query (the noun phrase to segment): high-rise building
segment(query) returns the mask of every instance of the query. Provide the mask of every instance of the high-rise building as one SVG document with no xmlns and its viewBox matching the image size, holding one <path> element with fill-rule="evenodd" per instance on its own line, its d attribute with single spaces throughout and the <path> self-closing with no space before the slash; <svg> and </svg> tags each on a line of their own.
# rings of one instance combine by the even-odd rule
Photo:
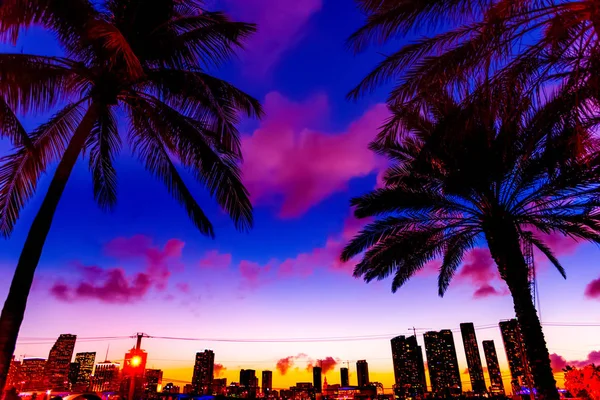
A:
<svg viewBox="0 0 600 400">
<path fill-rule="evenodd" d="M 407 396 L 414 397 L 426 393 L 426 385 L 423 356 L 421 348 L 418 344 L 415 336 L 406 337 L 404 336 L 399 336 L 391 339 L 392 354 L 396 388 L 398 393 L 402 398 Z"/>
<path fill-rule="evenodd" d="M 460 375 L 452 332 L 449 330 L 442 330 L 438 332 L 432 331 L 424 333 L 427 361 L 432 388 L 434 395 L 446 397 L 453 395 L 461 395 L 462 389 Z"/>
<path fill-rule="evenodd" d="M 486 386 L 481 359 L 474 326 L 474 323 L 461 323 L 460 326 L 470 378 L 472 390 L 475 394 L 480 395 L 486 393 Z"/>
<path fill-rule="evenodd" d="M 488 340 L 482 342 L 484 352 L 489 376 L 491 385 L 490 388 L 490 392 L 493 394 L 504 395 L 505 392 L 502 377 L 495 345 L 493 340 Z"/>
<path fill-rule="evenodd" d="M 268 370 L 264 370 L 266 371 L 262 371 L 262 391 L 265 396 L 272 392 L 272 371 Z"/>
<path fill-rule="evenodd" d="M 40 358 L 24 358 L 21 367 L 21 378 L 24 383 L 23 386 L 23 390 L 42 390 L 46 387 L 45 382 L 45 373 L 46 359 Z"/>
<path fill-rule="evenodd" d="M 148 394 L 154 394 L 158 392 L 158 388 L 162 383 L 163 371 L 159 369 L 146 369 L 144 375 L 144 392 Z"/>
<path fill-rule="evenodd" d="M 348 368 L 344 367 L 342 367 L 341 369 L 340 367 L 341 383 L 341 387 L 349 387 L 349 372 Z"/>
<path fill-rule="evenodd" d="M 68 376 L 68 380 L 71 390 L 75 390 L 74 389 L 77 385 L 78 375 L 79 377 L 80 364 L 77 362 L 72 362 L 70 364 Z"/>
<path fill-rule="evenodd" d="M 241 369 L 240 372 L 240 386 L 248 388 L 251 387 L 253 379 L 255 378 L 255 370 L 249 369 Z"/>
<path fill-rule="evenodd" d="M 20 389 L 22 381 L 21 376 L 21 362 L 16 360 L 14 354 L 10 364 L 5 387 L 7 389 L 16 388 Z"/>
<path fill-rule="evenodd" d="M 76 340 L 76 335 L 66 334 L 61 334 L 51 349 L 46 363 L 45 374 L 46 383 L 50 389 L 56 389 L 61 390 L 68 389 L 69 384 L 68 377 L 70 365 Z"/>
<path fill-rule="evenodd" d="M 90 383 L 90 379 L 93 372 L 94 364 L 95 364 L 96 352 L 84 352 L 80 353 L 77 353 L 75 357 L 75 362 L 79 364 L 79 368 L 78 375 L 76 381 L 77 386 L 82 388 L 84 391 L 88 387 Z"/>
<path fill-rule="evenodd" d="M 120 364 L 108 361 L 107 361 L 96 364 L 94 373 L 91 379 L 91 391 L 100 393 L 103 392 L 116 392 L 119 390 L 120 380 Z"/>
<path fill-rule="evenodd" d="M 313 370 L 313 386 L 315 389 L 315 393 L 321 393 L 322 391 L 322 368 L 314 365 Z"/>
<path fill-rule="evenodd" d="M 525 349 L 517 319 L 510 319 L 512 320 L 502 321 L 499 324 L 506 353 L 511 374 L 511 383 L 513 394 L 520 394 L 523 387 L 532 387 L 532 380 L 528 364 L 525 353 Z"/>
<path fill-rule="evenodd" d="M 370 381 L 369 377 L 368 364 L 366 360 L 358 360 L 356 364 L 357 370 L 358 386 L 361 387 L 365 387 L 369 385 Z"/>
<path fill-rule="evenodd" d="M 211 388 L 214 376 L 214 352 L 211 350 L 204 350 L 206 351 L 196 353 L 196 356 L 192 380 L 192 385 L 194 394 L 206 395 L 210 395 L 212 391 Z"/>
</svg>

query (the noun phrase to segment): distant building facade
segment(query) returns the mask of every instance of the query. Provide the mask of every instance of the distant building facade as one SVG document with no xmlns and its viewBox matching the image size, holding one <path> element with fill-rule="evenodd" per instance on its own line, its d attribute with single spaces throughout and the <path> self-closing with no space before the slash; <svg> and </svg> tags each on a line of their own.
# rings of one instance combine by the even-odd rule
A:
<svg viewBox="0 0 600 400">
<path fill-rule="evenodd" d="M 206 395 L 210 395 L 212 391 L 211 388 L 214 377 L 214 352 L 211 350 L 204 350 L 206 351 L 196 353 L 196 357 L 195 362 L 192 379 L 192 389 L 194 394 Z"/>
<path fill-rule="evenodd" d="M 366 360 L 358 360 L 356 364 L 357 370 L 358 387 L 364 387 L 368 386 L 370 382 L 369 375 L 368 364 Z"/>
<path fill-rule="evenodd" d="M 96 356 L 96 352 L 82 352 L 75 355 L 75 363 L 79 364 L 78 373 L 75 383 L 78 389 L 85 391 L 89 386 L 95 363 Z"/>
<path fill-rule="evenodd" d="M 465 351 L 472 390 L 476 394 L 480 395 L 486 393 L 486 386 L 481 359 L 474 326 L 474 323 L 461 323 L 460 326 L 461 334 Z"/>
<path fill-rule="evenodd" d="M 213 379 L 212 389 L 212 393 L 213 395 L 217 395 L 226 396 L 227 394 L 227 379 L 225 378 L 217 378 Z"/>
<path fill-rule="evenodd" d="M 525 349 L 517 319 L 510 319 L 512 320 L 502 321 L 499 324 L 511 374 L 511 383 L 513 394 L 517 394 L 521 393 L 523 387 L 532 387 L 532 379 L 525 353 Z"/>
<path fill-rule="evenodd" d="M 415 336 L 406 337 L 404 336 L 399 336 L 391 339 L 391 344 L 394 372 L 396 393 L 403 397 L 409 396 L 414 397 L 422 395 L 426 392 L 426 384 L 423 355 L 421 348 L 418 344 Z"/>
<path fill-rule="evenodd" d="M 262 391 L 265 396 L 267 396 L 271 393 L 273 389 L 272 384 L 272 371 L 268 370 L 264 370 L 266 371 L 262 371 L 262 382 L 261 380 L 262 387 Z"/>
<path fill-rule="evenodd" d="M 47 360 L 43 358 L 26 358 L 22 360 L 20 376 L 24 383 L 22 389 L 25 390 L 42 390 L 46 387 L 45 382 L 45 373 Z"/>
<path fill-rule="evenodd" d="M 432 388 L 434 395 L 444 397 L 460 395 L 462 391 L 460 375 L 453 336 L 451 330 L 442 330 L 438 332 L 432 331 L 424 333 L 427 361 Z"/>
<path fill-rule="evenodd" d="M 341 369 L 340 367 L 341 386 L 342 387 L 349 387 L 349 372 L 348 368 L 344 367 L 342 367 Z"/>
<path fill-rule="evenodd" d="M 505 394 L 504 386 L 495 345 L 493 340 L 488 340 L 482 342 L 484 352 L 489 376 L 491 385 L 490 386 L 490 391 L 492 394 L 503 395 Z"/>
<path fill-rule="evenodd" d="M 91 380 L 91 391 L 100 393 L 103 392 L 118 392 L 120 385 L 120 364 L 108 361 L 104 361 L 96 364 L 95 370 Z"/>
<path fill-rule="evenodd" d="M 159 369 L 146 369 L 144 375 L 144 392 L 147 394 L 154 394 L 158 393 L 158 388 L 162 383 L 163 371 Z"/>
<path fill-rule="evenodd" d="M 9 371 L 7 377 L 6 386 L 5 384 L 6 389 L 16 388 L 19 389 L 21 388 L 23 382 L 21 374 L 21 362 L 16 360 L 15 361 L 15 356 L 13 356 L 9 367 Z"/>
<path fill-rule="evenodd" d="M 68 389 L 69 385 L 68 376 L 76 340 L 76 335 L 68 334 L 61 334 L 51 349 L 45 367 L 45 378 L 47 387 L 53 390 L 63 390 Z"/>
<path fill-rule="evenodd" d="M 315 393 L 322 393 L 322 368 L 314 365 L 313 370 L 313 386 L 315 390 Z"/>
</svg>

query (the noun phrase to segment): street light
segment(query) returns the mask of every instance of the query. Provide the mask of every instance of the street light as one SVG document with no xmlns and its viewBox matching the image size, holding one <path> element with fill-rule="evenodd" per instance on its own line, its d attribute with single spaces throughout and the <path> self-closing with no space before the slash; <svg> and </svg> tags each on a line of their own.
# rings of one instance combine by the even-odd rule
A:
<svg viewBox="0 0 600 400">
<path fill-rule="evenodd" d="M 51 390 L 47 390 L 46 392 L 48 400 L 50 400 Z"/>
</svg>

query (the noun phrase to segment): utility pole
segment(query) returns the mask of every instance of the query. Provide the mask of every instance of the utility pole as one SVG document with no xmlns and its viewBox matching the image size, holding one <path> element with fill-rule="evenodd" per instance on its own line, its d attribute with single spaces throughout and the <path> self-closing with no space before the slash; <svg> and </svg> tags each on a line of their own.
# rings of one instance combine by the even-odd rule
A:
<svg viewBox="0 0 600 400">
<path fill-rule="evenodd" d="M 131 358 L 130 362 L 133 366 L 132 371 L 130 378 L 129 391 L 128 396 L 128 400 L 134 400 L 135 389 L 136 379 L 136 375 L 137 365 L 133 365 L 136 363 L 141 361 L 139 355 L 135 355 L 135 356 Z M 136 346 L 135 348 L 137 354 L 141 349 L 141 344 L 143 336 L 148 336 L 143 333 L 136 333 Z"/>
</svg>

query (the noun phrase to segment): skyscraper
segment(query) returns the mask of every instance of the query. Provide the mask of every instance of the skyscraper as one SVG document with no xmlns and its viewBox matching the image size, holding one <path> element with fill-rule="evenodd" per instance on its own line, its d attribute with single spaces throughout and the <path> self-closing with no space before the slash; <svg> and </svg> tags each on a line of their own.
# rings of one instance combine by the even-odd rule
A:
<svg viewBox="0 0 600 400">
<path fill-rule="evenodd" d="M 368 367 L 368 364 L 366 360 L 358 360 L 356 364 L 357 370 L 358 387 L 363 387 L 368 386 L 369 382 L 370 383 Z"/>
<path fill-rule="evenodd" d="M 20 388 L 22 380 L 21 377 L 21 362 L 16 360 L 14 354 L 9 367 L 9 370 L 5 387 L 7 389 L 16 388 Z"/>
<path fill-rule="evenodd" d="M 491 385 L 490 390 L 492 394 L 504 395 L 505 392 L 500 368 L 495 346 L 493 339 L 482 342 L 484 352 L 489 376 Z"/>
<path fill-rule="evenodd" d="M 46 365 L 45 374 L 46 382 L 49 388 L 61 390 L 68 388 L 68 377 L 70 365 L 76 340 L 76 335 L 66 334 L 61 334 L 50 351 Z"/>
<path fill-rule="evenodd" d="M 147 394 L 154 394 L 158 392 L 158 386 L 162 383 L 163 371 L 159 369 L 146 369 L 144 376 L 145 381 L 144 384 L 144 392 Z"/>
<path fill-rule="evenodd" d="M 415 336 L 406 337 L 404 336 L 399 336 L 391 339 L 392 355 L 396 388 L 400 395 L 414 397 L 419 394 L 423 394 L 426 390 L 426 384 L 423 357 L 421 348 L 418 344 Z"/>
<path fill-rule="evenodd" d="M 240 386 L 247 387 L 245 388 L 251 387 L 253 379 L 255 378 L 255 370 L 249 369 L 241 369 L 240 372 Z"/>
<path fill-rule="evenodd" d="M 96 352 L 83 352 L 81 353 L 77 353 L 75 357 L 75 362 L 79 364 L 79 371 L 77 379 L 77 385 L 87 388 L 90 382 L 90 378 L 93 372 L 94 364 L 95 364 Z"/>
<path fill-rule="evenodd" d="M 460 326 L 467 362 L 472 389 L 475 394 L 484 394 L 486 391 L 486 387 L 481 360 L 474 325 L 473 323 L 461 323 Z"/>
<path fill-rule="evenodd" d="M 272 371 L 268 370 L 264 370 L 266 371 L 262 371 L 262 391 L 265 396 L 267 396 L 272 390 Z"/>
<path fill-rule="evenodd" d="M 315 389 L 315 393 L 321 393 L 322 391 L 322 368 L 314 365 L 313 370 L 313 385 Z"/>
<path fill-rule="evenodd" d="M 70 385 L 71 390 L 76 390 L 74 389 L 77 385 L 77 382 L 80 368 L 80 364 L 77 362 L 72 362 L 70 364 L 68 376 L 68 381 Z"/>
<path fill-rule="evenodd" d="M 206 351 L 196 353 L 196 357 L 195 362 L 192 380 L 192 386 L 194 394 L 207 395 L 211 395 L 211 387 L 214 376 L 214 352 L 211 350 L 204 350 Z"/>
<path fill-rule="evenodd" d="M 342 367 L 341 369 L 340 367 L 341 383 L 341 387 L 348 387 L 349 385 L 349 372 L 348 368 L 344 367 Z"/>
<path fill-rule="evenodd" d="M 45 373 L 46 359 L 40 358 L 24 358 L 21 367 L 21 379 L 24 381 L 23 390 L 38 390 L 43 389 L 48 386 L 46 386 L 44 381 Z"/>
<path fill-rule="evenodd" d="M 453 336 L 451 330 L 442 330 L 438 332 L 432 331 L 424 333 L 427 360 L 432 388 L 435 395 L 446 397 L 449 395 L 460 395 L 462 392 L 461 382 Z"/>
<path fill-rule="evenodd" d="M 107 361 L 96 364 L 94 375 L 91 380 L 91 391 L 100 393 L 103 392 L 115 392 L 119 390 L 119 380 L 120 364 Z"/>
<path fill-rule="evenodd" d="M 499 324 L 506 353 L 511 374 L 511 383 L 513 394 L 519 394 L 522 387 L 532 387 L 532 381 L 527 360 L 525 354 L 523 341 L 517 319 L 510 319 L 512 320 L 502 321 Z"/>
</svg>

